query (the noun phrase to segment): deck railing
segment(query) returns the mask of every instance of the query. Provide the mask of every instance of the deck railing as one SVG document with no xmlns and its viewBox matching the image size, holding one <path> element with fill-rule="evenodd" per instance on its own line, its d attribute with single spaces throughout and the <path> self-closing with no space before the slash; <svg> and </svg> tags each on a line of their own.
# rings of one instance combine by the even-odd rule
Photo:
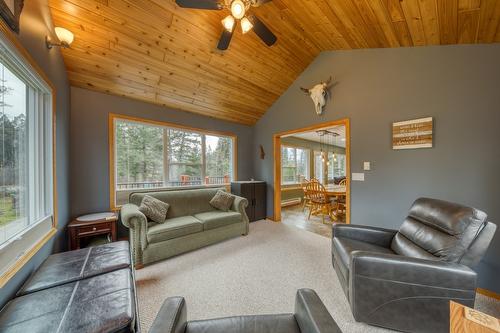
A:
<svg viewBox="0 0 500 333">
<path fill-rule="evenodd" d="M 149 189 L 167 187 L 194 186 L 199 185 L 218 185 L 229 184 L 231 180 L 230 175 L 218 176 L 206 176 L 202 183 L 202 178 L 195 176 L 181 175 L 179 180 L 174 180 L 166 182 L 160 181 L 153 181 L 131 182 L 125 182 L 117 183 L 117 190 L 142 189 Z"/>
</svg>

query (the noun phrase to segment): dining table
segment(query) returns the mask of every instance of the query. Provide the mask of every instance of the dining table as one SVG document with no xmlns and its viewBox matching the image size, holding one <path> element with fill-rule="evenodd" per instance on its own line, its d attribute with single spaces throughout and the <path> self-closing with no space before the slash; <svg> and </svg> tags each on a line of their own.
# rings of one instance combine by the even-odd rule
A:
<svg viewBox="0 0 500 333">
<path fill-rule="evenodd" d="M 346 194 L 346 186 L 344 185 L 329 184 L 324 186 L 328 196 L 345 196 Z"/>
<path fill-rule="evenodd" d="M 346 195 L 346 187 L 345 185 L 327 184 L 326 186 L 325 184 L 325 189 L 329 197 L 334 197 L 338 198 L 345 197 Z M 333 221 L 337 221 L 339 212 L 338 213 L 338 209 L 336 212 L 331 212 L 330 217 Z"/>
</svg>

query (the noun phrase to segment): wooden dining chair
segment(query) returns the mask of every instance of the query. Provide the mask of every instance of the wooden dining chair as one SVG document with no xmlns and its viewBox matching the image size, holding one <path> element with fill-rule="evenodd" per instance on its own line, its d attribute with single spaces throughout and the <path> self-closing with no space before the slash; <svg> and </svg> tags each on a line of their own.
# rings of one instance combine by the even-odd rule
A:
<svg viewBox="0 0 500 333">
<path fill-rule="evenodd" d="M 328 195 L 324 186 L 318 181 L 311 181 L 311 182 L 307 184 L 306 189 L 308 193 L 310 199 L 311 205 L 308 217 L 309 220 L 312 215 L 321 215 L 323 224 L 325 221 L 325 215 L 331 217 L 332 217 L 332 206 Z"/>
<path fill-rule="evenodd" d="M 304 211 L 306 207 L 310 207 L 310 200 L 307 191 L 307 185 L 309 182 L 310 181 L 304 178 L 302 182 L 301 183 L 301 187 L 303 191 L 303 198 L 302 207 L 302 211 Z"/>
<path fill-rule="evenodd" d="M 335 202 L 335 208 L 334 206 L 335 211 L 335 215 L 338 216 L 342 213 L 343 215 L 346 211 L 346 195 L 344 194 L 345 195 L 340 195 L 336 197 Z M 341 186 L 347 186 L 347 179 L 344 179 L 339 182 L 340 187 Z"/>
</svg>

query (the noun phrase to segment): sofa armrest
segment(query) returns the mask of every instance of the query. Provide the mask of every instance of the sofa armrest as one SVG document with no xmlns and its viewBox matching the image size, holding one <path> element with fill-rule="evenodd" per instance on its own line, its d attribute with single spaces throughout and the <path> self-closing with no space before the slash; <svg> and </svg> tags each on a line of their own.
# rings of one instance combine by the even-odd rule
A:
<svg viewBox="0 0 500 333">
<path fill-rule="evenodd" d="M 187 311 L 184 298 L 182 297 L 170 297 L 165 300 L 160 309 L 148 333 L 184 333 L 187 323 Z"/>
<path fill-rule="evenodd" d="M 143 227 L 147 228 L 147 219 L 145 215 L 141 212 L 139 210 L 138 206 L 131 204 L 126 204 L 121 207 L 120 214 L 121 219 L 122 223 L 128 228 L 138 228 Z"/>
<path fill-rule="evenodd" d="M 141 267 L 143 263 L 142 260 L 143 254 L 143 250 L 148 246 L 147 239 L 147 218 L 143 213 L 139 211 L 138 206 L 131 204 L 126 204 L 121 207 L 120 213 L 120 218 L 123 225 L 130 229 L 130 240 L 135 267 Z"/>
<path fill-rule="evenodd" d="M 332 237 L 342 237 L 360 241 L 365 242 L 384 247 L 390 247 L 392 240 L 396 234 L 398 230 L 387 229 L 375 227 L 358 225 L 336 223 L 332 227 Z"/>
<path fill-rule="evenodd" d="M 475 296 L 477 274 L 468 267 L 460 264 L 440 261 L 407 257 L 393 254 L 386 254 L 361 251 L 352 252 L 349 279 L 349 299 L 354 318 L 359 321 L 403 331 L 424 331 L 443 332 L 448 330 L 449 320 L 449 301 L 454 300 L 465 305 L 473 307 Z M 414 312 L 414 316 L 407 315 Z"/>
<path fill-rule="evenodd" d="M 230 210 L 234 211 L 239 212 L 242 216 L 244 223 L 246 223 L 246 234 L 248 234 L 249 228 L 249 219 L 246 212 L 246 208 L 249 204 L 247 199 L 239 196 L 233 195 L 235 198 L 231 207 Z"/>
<path fill-rule="evenodd" d="M 315 291 L 311 289 L 299 289 L 296 294 L 295 307 L 295 318 L 300 328 L 301 332 L 316 333 L 341 333 L 340 329 Z"/>
</svg>

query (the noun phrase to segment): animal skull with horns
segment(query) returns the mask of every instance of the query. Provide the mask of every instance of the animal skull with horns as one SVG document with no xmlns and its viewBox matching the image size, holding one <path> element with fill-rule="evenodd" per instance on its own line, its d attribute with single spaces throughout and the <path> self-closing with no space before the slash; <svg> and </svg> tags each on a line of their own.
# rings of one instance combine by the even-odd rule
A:
<svg viewBox="0 0 500 333">
<path fill-rule="evenodd" d="M 330 77 L 327 82 L 322 82 L 309 89 L 301 87 L 300 89 L 309 95 L 313 101 L 317 115 L 322 115 L 324 105 L 326 104 L 326 98 L 328 94 L 329 85 L 333 77 Z"/>
</svg>

